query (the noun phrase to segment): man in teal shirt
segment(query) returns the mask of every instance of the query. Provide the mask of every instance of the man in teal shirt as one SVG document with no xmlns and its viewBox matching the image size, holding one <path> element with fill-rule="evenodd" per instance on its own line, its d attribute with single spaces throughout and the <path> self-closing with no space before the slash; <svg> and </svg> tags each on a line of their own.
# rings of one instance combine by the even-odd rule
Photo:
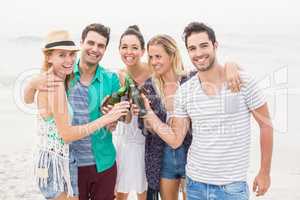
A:
<svg viewBox="0 0 300 200">
<path fill-rule="evenodd" d="M 81 60 L 79 60 L 74 67 L 74 78 L 71 82 L 70 88 L 68 92 L 68 99 L 74 111 L 73 121 L 73 125 L 79 125 L 88 123 L 102 116 L 99 108 L 101 103 L 105 97 L 111 94 L 119 89 L 119 80 L 116 74 L 108 71 L 101 66 L 97 64 L 95 73 L 92 79 L 88 84 L 83 81 L 82 78 L 85 74 L 80 66 Z M 115 150 L 112 144 L 112 136 L 110 131 L 105 128 L 101 128 L 89 137 L 82 140 L 76 141 L 71 144 L 71 149 L 77 150 L 80 152 L 77 156 L 77 160 L 79 157 L 79 166 L 87 166 L 92 164 L 96 164 L 97 172 L 102 172 L 111 167 L 112 167 L 115 161 Z M 86 151 L 87 145 L 81 143 L 88 138 L 88 142 L 91 149 Z M 91 153 L 91 155 L 87 155 L 87 151 Z M 90 159 L 91 161 L 86 161 Z"/>
<path fill-rule="evenodd" d="M 106 50 L 109 40 L 110 33 L 108 28 L 100 24 L 90 24 L 83 30 L 81 38 L 81 57 L 74 69 L 74 78 L 71 82 L 70 88 L 68 92 L 68 99 L 74 111 L 73 121 L 72 124 L 75 125 L 85 124 L 98 118 L 102 115 L 100 108 L 101 103 L 106 96 L 111 94 L 120 88 L 119 80 L 116 74 L 105 69 L 99 64 Z M 100 200 L 114 199 L 114 188 L 116 180 L 117 169 L 115 164 L 116 152 L 112 140 L 111 132 L 104 127 L 93 134 L 81 140 L 73 142 L 70 146 L 70 151 L 78 168 L 78 180 L 79 196 L 80 200 L 96 199 Z M 71 172 L 71 177 L 77 175 Z"/>
</svg>

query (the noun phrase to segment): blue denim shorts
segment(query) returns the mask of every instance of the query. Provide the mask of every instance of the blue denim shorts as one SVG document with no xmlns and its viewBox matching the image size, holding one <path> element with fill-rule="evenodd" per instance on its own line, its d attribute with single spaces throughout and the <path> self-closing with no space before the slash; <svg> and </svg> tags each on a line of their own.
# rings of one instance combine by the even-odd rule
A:
<svg viewBox="0 0 300 200">
<path fill-rule="evenodd" d="M 174 149 L 167 145 L 164 149 L 163 158 L 161 169 L 161 178 L 172 179 L 176 179 L 185 178 L 185 171 L 186 159 L 186 155 L 184 146 L 182 146 L 176 149 Z"/>
<path fill-rule="evenodd" d="M 47 185 L 46 186 L 42 186 L 39 184 L 38 183 L 39 189 L 40 191 L 45 198 L 46 199 L 54 199 L 58 197 L 62 192 L 66 191 L 66 184 L 65 186 L 65 190 L 63 191 L 58 191 L 54 186 L 53 174 L 53 170 L 51 170 L 52 166 L 51 164 L 48 171 Z"/>
<path fill-rule="evenodd" d="M 71 185 L 73 190 L 73 194 L 72 195 L 73 197 L 77 197 L 79 196 L 78 181 L 78 162 L 75 155 L 74 151 L 71 150 L 70 152 L 69 159 L 69 168 L 71 181 Z"/>
<path fill-rule="evenodd" d="M 58 197 L 61 193 L 67 191 L 67 186 L 65 182 L 64 190 L 62 191 L 57 191 L 57 188 L 56 190 L 54 186 L 53 173 L 52 166 L 51 162 L 49 168 L 48 172 L 47 185 L 44 187 L 39 185 L 39 188 L 42 194 L 45 198 L 46 199 L 54 199 Z M 75 157 L 72 153 L 70 153 L 69 170 L 70 170 L 71 184 L 73 191 L 72 197 L 73 196 L 79 196 L 78 187 L 78 170 L 77 163 Z"/>
<path fill-rule="evenodd" d="M 249 190 L 247 182 L 243 181 L 234 182 L 229 184 L 223 185 L 213 185 L 199 182 L 195 181 L 188 177 L 187 178 L 186 180 L 187 200 L 195 200 L 212 199 L 233 200 L 248 200 L 249 198 Z"/>
<path fill-rule="evenodd" d="M 39 188 L 42 194 L 45 198 L 46 199 L 55 199 L 63 192 L 65 191 L 58 191 L 54 189 L 53 182 L 53 178 L 52 173 L 51 175 L 49 170 L 49 177 L 47 181 L 47 185 L 48 186 L 44 187 L 39 186 Z"/>
</svg>

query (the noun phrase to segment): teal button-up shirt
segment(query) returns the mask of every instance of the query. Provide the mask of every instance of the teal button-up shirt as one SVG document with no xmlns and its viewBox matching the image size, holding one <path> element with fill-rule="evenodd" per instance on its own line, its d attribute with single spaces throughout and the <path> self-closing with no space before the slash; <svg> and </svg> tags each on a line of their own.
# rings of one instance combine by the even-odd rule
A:
<svg viewBox="0 0 300 200">
<path fill-rule="evenodd" d="M 88 88 L 88 95 L 89 103 L 88 107 L 89 111 L 90 122 L 95 120 L 103 115 L 100 109 L 101 104 L 104 98 L 105 97 L 115 92 L 120 88 L 120 84 L 119 79 L 116 73 L 105 70 L 102 66 L 98 65 L 94 76 Z M 97 172 L 102 172 L 112 167 L 115 162 L 116 156 L 116 151 L 112 141 L 112 133 L 105 128 L 101 128 L 93 133 L 91 136 L 92 140 L 92 152 L 96 162 Z M 80 81 L 79 60 L 74 67 L 74 78 L 75 79 L 71 80 L 70 89 L 74 86 L 77 81 Z"/>
</svg>

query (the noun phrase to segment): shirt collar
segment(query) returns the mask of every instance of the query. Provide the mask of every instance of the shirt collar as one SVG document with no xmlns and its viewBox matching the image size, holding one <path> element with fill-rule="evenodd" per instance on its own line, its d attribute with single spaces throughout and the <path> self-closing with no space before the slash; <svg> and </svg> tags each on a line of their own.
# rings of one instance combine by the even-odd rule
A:
<svg viewBox="0 0 300 200">
<path fill-rule="evenodd" d="M 97 81 L 101 82 L 103 77 L 102 76 L 102 72 L 104 68 L 98 64 L 97 67 L 96 71 L 91 83 L 93 83 L 95 80 L 99 80 Z M 74 67 L 74 71 L 75 79 L 78 80 L 80 79 L 80 73 L 79 66 L 80 60 L 78 60 L 78 63 L 77 61 Z"/>
</svg>

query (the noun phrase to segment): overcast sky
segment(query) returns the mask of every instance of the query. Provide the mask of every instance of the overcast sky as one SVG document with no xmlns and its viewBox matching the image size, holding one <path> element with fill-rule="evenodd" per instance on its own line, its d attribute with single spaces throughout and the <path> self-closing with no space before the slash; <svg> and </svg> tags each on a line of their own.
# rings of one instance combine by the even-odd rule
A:
<svg viewBox="0 0 300 200">
<path fill-rule="evenodd" d="M 80 32 L 83 27 L 88 24 L 94 22 L 101 22 L 110 26 L 114 31 L 124 30 L 128 25 L 137 24 L 149 31 L 148 29 L 154 29 L 159 26 L 158 32 L 162 32 L 170 26 L 178 25 L 178 30 L 183 28 L 189 22 L 193 20 L 204 21 L 210 24 L 227 25 L 236 25 L 257 24 L 274 27 L 277 24 L 288 26 L 299 30 L 300 19 L 299 4 L 296 0 L 281 0 L 277 1 L 261 0 L 228 0 L 224 1 L 210 0 L 149 0 L 145 1 L 141 0 L 123 0 L 119 1 L 113 0 L 87 0 L 83 1 L 45 0 L 41 1 L 33 0 L 4 0 L 0 8 L 1 36 L 40 35 L 45 34 L 51 29 L 62 28 Z"/>
</svg>

